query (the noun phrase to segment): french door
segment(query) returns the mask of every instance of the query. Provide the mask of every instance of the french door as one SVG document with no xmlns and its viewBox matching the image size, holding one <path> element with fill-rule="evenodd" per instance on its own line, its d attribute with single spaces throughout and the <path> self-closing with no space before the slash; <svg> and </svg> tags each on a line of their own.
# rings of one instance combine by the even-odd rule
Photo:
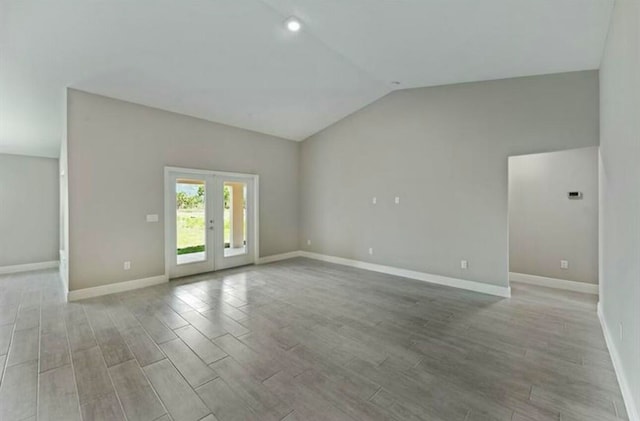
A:
<svg viewBox="0 0 640 421">
<path fill-rule="evenodd" d="M 165 173 L 165 214 L 166 242 L 165 249 L 166 265 L 169 277 L 173 278 L 201 273 L 253 263 L 255 259 L 256 223 L 255 200 L 258 176 L 206 171 L 166 168 Z"/>
</svg>

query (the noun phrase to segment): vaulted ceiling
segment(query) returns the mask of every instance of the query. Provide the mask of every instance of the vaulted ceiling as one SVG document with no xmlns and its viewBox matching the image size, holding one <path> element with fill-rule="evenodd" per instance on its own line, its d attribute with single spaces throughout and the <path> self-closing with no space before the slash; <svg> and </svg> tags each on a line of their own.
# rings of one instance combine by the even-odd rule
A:
<svg viewBox="0 0 640 421">
<path fill-rule="evenodd" d="M 57 156 L 63 127 L 63 95 L 65 86 L 300 141 L 396 89 L 599 68 L 613 0 L 55 0 L 0 0 L 0 152 Z M 300 18 L 304 26 L 299 33 L 288 32 L 282 22 L 292 14 Z"/>
</svg>

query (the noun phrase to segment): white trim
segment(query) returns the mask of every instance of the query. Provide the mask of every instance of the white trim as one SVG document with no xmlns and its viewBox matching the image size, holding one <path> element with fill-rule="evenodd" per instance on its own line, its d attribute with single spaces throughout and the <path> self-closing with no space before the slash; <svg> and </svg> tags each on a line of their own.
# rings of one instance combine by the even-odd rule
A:
<svg viewBox="0 0 640 421">
<path fill-rule="evenodd" d="M 259 209 L 260 199 L 259 195 L 260 185 L 260 176 L 256 174 L 252 176 L 254 181 L 253 198 L 253 224 L 254 230 L 253 234 L 254 250 L 254 264 L 258 260 L 260 255 L 259 250 L 260 239 L 259 238 L 259 228 L 260 216 Z"/>
<path fill-rule="evenodd" d="M 590 284 L 582 282 L 573 281 L 554 278 L 545 277 L 534 275 L 511 272 L 510 271 L 509 276 L 510 281 L 558 289 L 597 295 L 599 295 L 598 284 Z"/>
<path fill-rule="evenodd" d="M 165 172 L 175 172 L 196 174 L 203 175 L 211 175 L 227 177 L 258 177 L 258 174 L 247 173 L 229 172 L 213 170 L 201 169 L 185 168 L 181 167 L 165 166 Z"/>
<path fill-rule="evenodd" d="M 604 269 L 605 265 L 604 260 L 604 240 L 605 236 L 604 221 L 604 217 L 605 211 L 604 207 L 605 175 L 602 152 L 599 146 L 598 148 L 598 272 L 599 280 L 604 280 Z M 599 281 L 599 296 L 603 297 L 603 283 Z"/>
<path fill-rule="evenodd" d="M 511 291 L 509 287 L 495 285 L 432 274 L 410 270 L 376 264 L 315 253 L 305 251 L 301 251 L 300 256 L 323 261 L 369 270 L 422 281 L 435 284 L 448 286 L 506 298 L 511 297 Z"/>
<path fill-rule="evenodd" d="M 261 265 L 259 264 L 264 264 L 293 258 L 301 256 L 302 251 L 295 251 L 291 252 L 273 255 L 258 258 L 256 264 Z"/>
<path fill-rule="evenodd" d="M 165 275 L 160 275 L 152 277 L 103 285 L 100 286 L 69 291 L 67 295 L 68 301 L 74 301 L 111 294 L 128 291 L 160 284 L 168 282 L 168 277 Z"/>
<path fill-rule="evenodd" d="M 247 236 L 247 248 L 245 253 L 235 255 L 225 255 L 225 248 L 219 247 L 223 242 L 223 230 L 214 231 L 216 244 L 213 248 L 215 258 L 215 265 L 214 270 L 219 270 L 256 263 L 259 255 L 259 251 L 256 246 L 259 243 L 255 241 L 257 233 L 254 227 L 259 219 L 259 215 L 256 211 L 256 191 L 258 188 L 258 176 L 249 174 L 244 176 L 234 175 L 224 176 L 223 173 L 217 173 L 221 175 L 214 176 L 214 184 L 217 189 L 216 194 L 219 198 L 223 197 L 224 182 L 238 182 L 246 184 L 247 204 L 246 202 Z M 221 203 L 214 204 L 213 208 L 216 213 L 216 219 L 222 222 L 224 219 L 224 210 Z"/>
<path fill-rule="evenodd" d="M 59 268 L 59 261 L 46 261 L 48 262 L 43 262 L 24 264 L 8 266 L 0 266 L 0 274 L 7 274 L 23 272 L 55 268 Z"/>
<path fill-rule="evenodd" d="M 628 416 L 630 421 L 640 421 L 640 411 L 638 406 L 640 402 L 635 402 L 630 385 L 623 368 L 620 356 L 607 326 L 600 301 L 597 305 L 597 312 L 603 332 L 608 350 L 611 357 L 616 375 L 622 394 Z"/>
</svg>

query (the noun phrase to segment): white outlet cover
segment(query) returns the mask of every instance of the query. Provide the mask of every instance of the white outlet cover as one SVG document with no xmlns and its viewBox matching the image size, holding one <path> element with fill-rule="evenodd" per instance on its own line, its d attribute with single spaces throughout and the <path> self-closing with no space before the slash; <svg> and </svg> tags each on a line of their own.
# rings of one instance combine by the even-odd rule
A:
<svg viewBox="0 0 640 421">
<path fill-rule="evenodd" d="M 311 240 L 308 239 L 307 241 L 307 245 L 311 245 Z"/>
<path fill-rule="evenodd" d="M 125 261 L 123 266 L 124 270 L 130 270 L 131 266 L 131 262 L 127 261 Z"/>
<path fill-rule="evenodd" d="M 369 248 L 368 253 L 371 255 L 373 255 L 373 248 Z"/>
<path fill-rule="evenodd" d="M 468 261 L 466 260 L 461 260 L 460 265 L 462 270 L 463 269 L 467 269 L 468 267 Z"/>
<path fill-rule="evenodd" d="M 373 197 L 372 200 L 372 204 L 376 204 L 377 202 L 377 197 Z"/>
<path fill-rule="evenodd" d="M 560 265 L 561 269 L 568 269 L 569 267 L 569 262 L 566 260 L 561 260 Z"/>
<path fill-rule="evenodd" d="M 395 198 L 395 204 L 399 204 L 400 202 L 400 197 L 398 196 L 396 197 Z"/>
</svg>

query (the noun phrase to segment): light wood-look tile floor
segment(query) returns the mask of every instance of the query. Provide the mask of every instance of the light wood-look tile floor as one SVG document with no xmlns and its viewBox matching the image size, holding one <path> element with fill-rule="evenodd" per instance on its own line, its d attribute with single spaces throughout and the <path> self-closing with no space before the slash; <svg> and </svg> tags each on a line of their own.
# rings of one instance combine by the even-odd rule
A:
<svg viewBox="0 0 640 421">
<path fill-rule="evenodd" d="M 0 420 L 79 420 L 437 420 L 441 421 L 502 420 L 606 420 L 626 419 L 621 395 L 596 315 L 596 299 L 591 296 L 513 284 L 513 299 L 504 299 L 300 258 L 287 261 L 184 278 L 165 285 L 73 303 L 64 303 L 60 283 L 54 270 L 0 277 Z"/>
</svg>

